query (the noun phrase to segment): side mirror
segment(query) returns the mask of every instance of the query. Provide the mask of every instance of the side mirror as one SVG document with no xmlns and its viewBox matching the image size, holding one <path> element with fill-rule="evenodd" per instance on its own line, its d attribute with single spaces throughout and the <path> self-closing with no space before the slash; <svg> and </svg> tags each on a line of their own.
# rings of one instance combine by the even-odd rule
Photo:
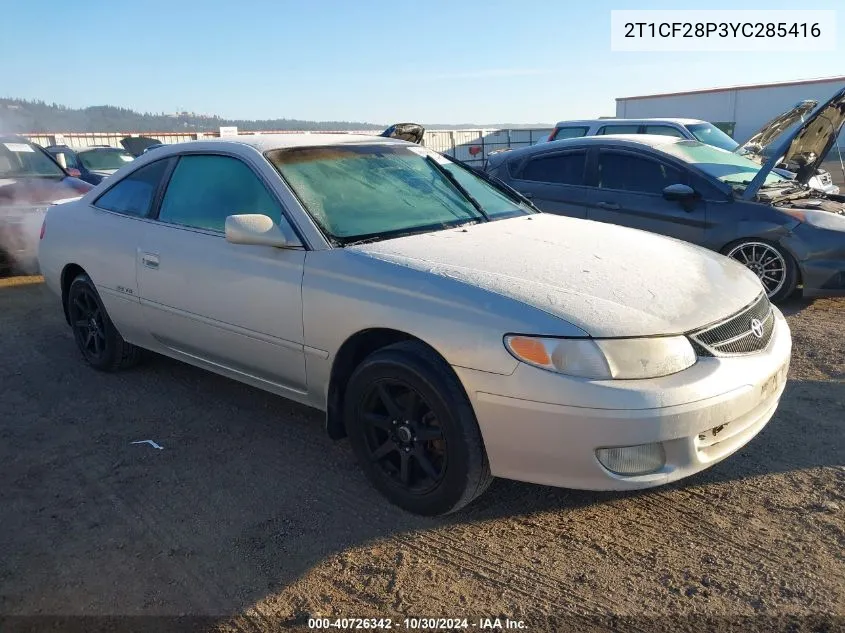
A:
<svg viewBox="0 0 845 633">
<path fill-rule="evenodd" d="M 694 189 L 687 185 L 681 184 L 674 184 L 668 186 L 663 189 L 663 196 L 666 200 L 684 202 L 688 202 L 698 198 L 698 194 Z"/>
<path fill-rule="evenodd" d="M 81 175 L 81 171 L 78 169 L 71 167 L 70 167 L 66 169 L 67 173 L 72 177 L 79 178 Z"/>
<path fill-rule="evenodd" d="M 283 216 L 278 224 L 274 223 L 272 219 L 266 215 L 258 214 L 239 214 L 226 217 L 225 225 L 225 237 L 228 242 L 236 244 L 269 246 L 279 248 L 297 248 L 303 246 L 296 236 L 292 228 Z"/>
</svg>

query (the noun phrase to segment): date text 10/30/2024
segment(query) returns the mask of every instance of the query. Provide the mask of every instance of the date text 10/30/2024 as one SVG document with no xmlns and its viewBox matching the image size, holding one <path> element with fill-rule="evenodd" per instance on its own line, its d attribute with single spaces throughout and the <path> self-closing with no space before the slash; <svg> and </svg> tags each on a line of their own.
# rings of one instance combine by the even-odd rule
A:
<svg viewBox="0 0 845 633">
<path fill-rule="evenodd" d="M 496 631 L 503 630 L 525 630 L 526 626 L 522 620 L 512 620 L 508 618 L 480 618 L 476 619 L 462 618 L 404 618 L 400 620 L 394 620 L 390 618 L 308 618 L 308 628 L 316 630 L 399 630 L 403 629 L 412 630 L 464 630 L 471 629 Z"/>
</svg>

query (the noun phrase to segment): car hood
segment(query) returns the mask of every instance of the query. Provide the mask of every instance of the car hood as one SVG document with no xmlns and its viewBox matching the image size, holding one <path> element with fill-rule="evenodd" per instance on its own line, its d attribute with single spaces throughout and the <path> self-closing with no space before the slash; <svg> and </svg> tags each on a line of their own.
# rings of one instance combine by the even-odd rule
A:
<svg viewBox="0 0 845 633">
<path fill-rule="evenodd" d="M 734 152 L 757 161 L 762 165 L 767 158 L 763 153 L 766 147 L 782 134 L 798 122 L 803 120 L 819 103 L 814 100 L 806 100 L 798 103 L 797 105 L 767 122 L 761 129 L 736 148 Z"/>
<path fill-rule="evenodd" d="M 687 332 L 729 316 L 752 302 L 763 290 L 756 276 L 735 261 L 688 243 L 650 233 L 614 225 L 544 214 L 535 215 L 348 247 L 359 254 L 463 282 L 513 299 L 553 315 L 596 337 L 646 336 Z"/>
<path fill-rule="evenodd" d="M 394 138 L 407 141 L 416 144 L 420 144 L 424 136 L 425 128 L 419 124 L 413 123 L 398 123 L 390 126 L 379 135 L 383 137 Z"/>
<path fill-rule="evenodd" d="M 804 185 L 815 175 L 822 162 L 834 144 L 845 121 L 845 87 L 836 93 L 826 102 L 815 109 L 793 132 L 789 133 L 776 150 L 765 160 L 761 169 L 743 193 L 743 199 L 751 200 L 755 198 L 766 177 L 777 164 L 783 162 L 788 170 L 796 172 L 796 180 Z"/>
<path fill-rule="evenodd" d="M 12 178 L 0 178 L 0 206 L 4 207 L 13 206 L 28 206 L 46 204 L 59 200 L 78 196 L 90 190 L 92 185 L 76 178 L 71 177 L 37 178 L 16 177 Z"/>
<path fill-rule="evenodd" d="M 160 140 L 154 138 L 142 136 L 135 137 L 126 137 L 120 140 L 120 143 L 123 148 L 135 157 L 139 156 L 149 147 L 162 144 Z"/>
</svg>

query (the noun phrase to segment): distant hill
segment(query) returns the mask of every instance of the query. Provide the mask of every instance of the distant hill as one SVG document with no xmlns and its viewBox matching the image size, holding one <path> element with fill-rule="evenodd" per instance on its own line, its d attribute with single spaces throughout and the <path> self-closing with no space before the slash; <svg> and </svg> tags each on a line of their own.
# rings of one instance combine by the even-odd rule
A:
<svg viewBox="0 0 845 633">
<path fill-rule="evenodd" d="M 345 121 L 313 121 L 281 118 L 277 119 L 253 120 L 224 119 L 215 115 L 206 115 L 184 112 L 172 114 L 140 113 L 130 109 L 111 106 L 94 106 L 76 109 L 52 103 L 0 97 L 0 133 L 75 132 L 215 132 L 222 126 L 237 126 L 239 131 L 298 130 L 382 130 L 395 121 L 385 124 L 379 124 Z M 553 127 L 547 124 L 424 124 L 427 129 L 484 128 L 512 128 Z"/>
<path fill-rule="evenodd" d="M 186 112 L 174 114 L 139 113 L 129 109 L 110 106 L 94 106 L 78 109 L 41 101 L 28 101 L 19 99 L 1 98 L 0 103 L 0 132 L 13 133 L 38 132 L 206 132 L 217 131 L 220 126 L 235 126 L 244 131 L 277 130 L 383 130 L 387 125 L 345 121 L 309 121 L 283 118 L 268 120 L 233 120 L 211 115 L 202 115 Z"/>
</svg>

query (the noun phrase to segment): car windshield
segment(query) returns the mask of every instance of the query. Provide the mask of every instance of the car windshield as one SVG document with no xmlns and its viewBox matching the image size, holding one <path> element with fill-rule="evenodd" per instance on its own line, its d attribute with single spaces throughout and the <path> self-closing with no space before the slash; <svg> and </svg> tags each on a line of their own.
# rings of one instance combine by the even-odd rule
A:
<svg viewBox="0 0 845 633">
<path fill-rule="evenodd" d="M 79 152 L 78 156 L 80 161 L 86 169 L 91 171 L 106 170 L 117 170 L 133 160 L 133 156 L 124 150 L 118 149 L 107 149 L 103 148 Z"/>
<path fill-rule="evenodd" d="M 65 177 L 65 173 L 55 162 L 39 149 L 30 143 L 19 141 L 2 141 L 0 145 L 0 178 L 23 177 Z"/>
<path fill-rule="evenodd" d="M 757 175 L 761 169 L 760 165 L 753 161 L 728 151 L 695 141 L 688 140 L 662 145 L 660 149 L 689 163 L 721 181 L 730 185 L 736 190 L 743 191 Z M 792 181 L 771 171 L 766 177 L 763 186 L 776 186 L 782 184 L 790 184 Z"/>
<path fill-rule="evenodd" d="M 268 152 L 267 157 L 292 189 L 308 212 L 326 235 L 342 245 L 367 239 L 380 239 L 444 229 L 461 225 L 534 213 L 530 208 L 516 202 L 468 170 L 422 147 L 396 144 L 344 144 L 332 146 L 279 149 Z"/>
<path fill-rule="evenodd" d="M 733 151 L 738 147 L 738 143 L 717 127 L 709 123 L 702 123 L 698 124 L 687 124 L 686 128 L 692 133 L 695 138 L 703 143 L 728 151 Z"/>
</svg>

